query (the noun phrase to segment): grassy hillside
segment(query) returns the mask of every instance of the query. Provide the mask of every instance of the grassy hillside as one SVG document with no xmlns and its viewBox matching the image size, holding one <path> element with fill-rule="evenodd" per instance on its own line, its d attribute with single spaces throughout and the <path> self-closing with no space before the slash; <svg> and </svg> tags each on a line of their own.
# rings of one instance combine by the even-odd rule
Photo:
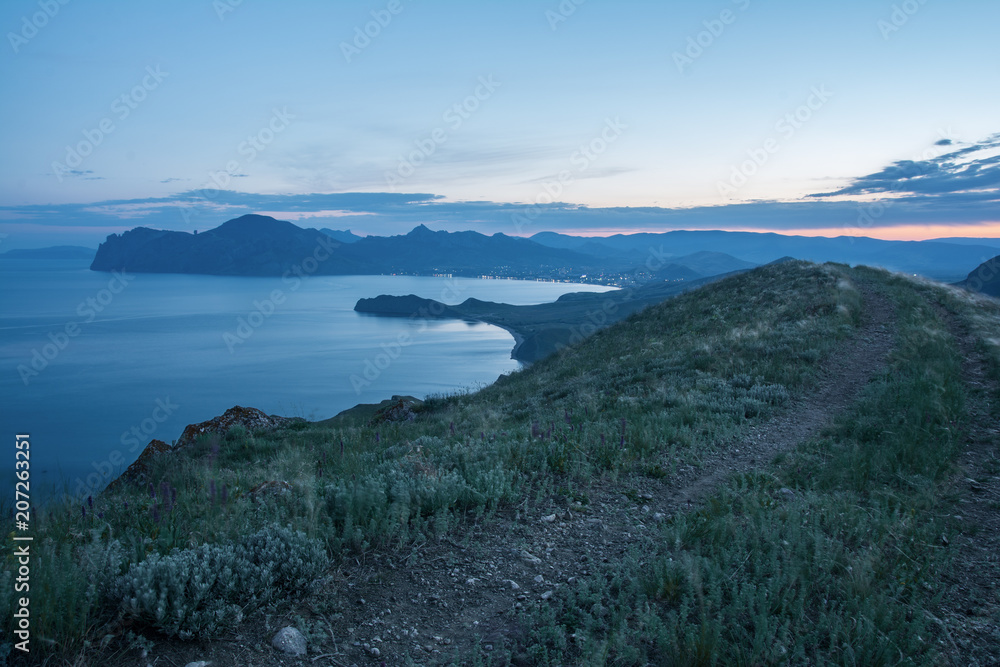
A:
<svg viewBox="0 0 1000 667">
<path fill-rule="evenodd" d="M 974 400 L 996 419 L 1000 313 L 995 302 L 872 270 L 789 262 L 730 277 L 648 309 L 475 394 L 428 399 L 412 422 L 369 424 L 353 415 L 264 434 L 238 429 L 153 460 L 150 484 L 108 492 L 84 505 L 39 512 L 33 524 L 32 612 L 33 660 L 135 665 L 142 650 L 181 663 L 210 650 L 217 664 L 274 664 L 269 635 L 284 625 L 297 625 L 310 641 L 310 664 L 378 664 L 378 651 L 352 640 L 379 622 L 379 645 L 387 664 L 769 664 L 773 663 L 942 664 L 957 641 L 939 609 L 950 593 L 951 553 L 943 546 L 964 529 L 952 519 L 959 496 L 951 488 L 963 442 L 974 425 L 968 406 Z M 430 577 L 453 589 L 444 598 L 461 609 L 480 579 L 455 574 L 486 562 L 503 572 L 503 549 L 518 552 L 543 582 L 556 581 L 544 596 L 518 594 L 502 612 L 456 627 L 439 656 L 385 624 L 428 594 Z M 829 426 L 770 460 L 746 456 L 758 427 L 786 419 L 829 380 L 830 364 L 871 337 L 872 299 L 878 297 L 894 344 L 887 363 Z M 570 540 L 586 522 L 602 521 L 603 544 L 623 544 L 620 555 L 595 558 L 602 547 L 560 557 L 560 539 Z M 352 599 L 407 570 L 415 588 L 401 593 L 389 616 Z M 954 326 L 963 326 L 992 383 L 970 395 Z M 742 462 L 690 506 L 662 500 L 728 461 Z M 13 559 L 7 558 L 0 589 L 3 642 L 11 635 Z M 502 619 L 501 639 L 482 641 Z M 572 556 L 581 574 L 566 578 Z"/>
</svg>

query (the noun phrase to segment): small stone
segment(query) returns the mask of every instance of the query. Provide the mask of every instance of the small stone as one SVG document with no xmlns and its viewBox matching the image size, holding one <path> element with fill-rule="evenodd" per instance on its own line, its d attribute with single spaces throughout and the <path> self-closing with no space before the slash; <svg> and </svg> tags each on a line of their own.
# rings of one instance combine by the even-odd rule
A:
<svg viewBox="0 0 1000 667">
<path fill-rule="evenodd" d="M 530 563 L 538 565 L 542 563 L 541 559 L 525 550 L 522 550 L 520 555 L 522 559 Z"/>
<path fill-rule="evenodd" d="M 544 579 L 544 577 L 543 576 L 539 574 L 534 577 L 535 584 L 536 583 L 543 583 Z"/>
<path fill-rule="evenodd" d="M 663 513 L 658 512 L 653 514 L 653 520 L 659 522 L 665 520 L 666 516 L 664 513 Z"/>
<path fill-rule="evenodd" d="M 292 627 L 285 627 L 276 634 L 272 640 L 272 646 L 276 649 L 286 654 L 298 656 L 307 654 L 307 646 L 305 638 L 298 630 Z"/>
<path fill-rule="evenodd" d="M 508 580 L 511 589 L 516 591 L 520 589 L 520 587 L 516 582 L 512 580 Z"/>
<path fill-rule="evenodd" d="M 212 663 L 209 661 L 199 661 L 195 662 L 186 663 L 185 667 L 209 667 Z"/>
<path fill-rule="evenodd" d="M 540 598 L 542 599 L 540 600 L 548 600 L 552 597 L 553 593 L 553 591 L 552 590 L 548 590 L 541 594 Z"/>
<path fill-rule="evenodd" d="M 369 651 L 372 656 L 376 658 L 380 657 L 381 654 L 379 649 L 374 647 L 369 650 Z"/>
<path fill-rule="evenodd" d="M 542 521 L 547 523 L 551 523 L 555 522 L 556 518 L 556 514 L 553 513 L 553 514 L 545 516 L 542 517 Z"/>
<path fill-rule="evenodd" d="M 949 541 L 946 535 L 942 534 L 939 539 L 940 539 L 941 544 L 944 546 L 949 546 Z"/>
<path fill-rule="evenodd" d="M 779 493 L 789 499 L 795 497 L 795 492 L 788 488 L 784 487 L 779 489 Z"/>
</svg>

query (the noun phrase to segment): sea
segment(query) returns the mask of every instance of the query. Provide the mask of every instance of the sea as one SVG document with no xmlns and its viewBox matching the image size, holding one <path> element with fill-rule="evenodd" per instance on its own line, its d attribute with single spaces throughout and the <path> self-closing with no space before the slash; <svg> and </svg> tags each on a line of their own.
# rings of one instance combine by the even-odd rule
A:
<svg viewBox="0 0 1000 667">
<path fill-rule="evenodd" d="M 568 292 L 609 290 L 613 288 L 584 284 L 448 277 L 376 276 L 233 277 L 93 272 L 86 261 L 0 259 L 0 393 L 4 438 L 10 441 L 0 467 L 14 489 L 16 437 L 28 434 L 32 503 L 67 496 L 80 500 L 99 491 L 133 462 L 152 438 L 172 443 L 188 424 L 207 420 L 234 406 L 254 407 L 271 414 L 321 421 L 359 403 L 376 403 L 395 394 L 423 397 L 477 390 L 521 366 L 511 358 L 513 336 L 501 328 L 481 323 L 374 316 L 353 312 L 358 298 L 413 294 L 455 305 L 469 298 L 517 304 L 547 303 Z"/>
</svg>

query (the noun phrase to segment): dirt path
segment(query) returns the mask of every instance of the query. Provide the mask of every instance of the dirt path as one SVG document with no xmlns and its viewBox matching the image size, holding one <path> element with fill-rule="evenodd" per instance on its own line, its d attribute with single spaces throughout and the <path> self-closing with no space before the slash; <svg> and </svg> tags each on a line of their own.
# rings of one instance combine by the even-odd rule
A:
<svg viewBox="0 0 1000 667">
<path fill-rule="evenodd" d="M 293 609 L 283 610 L 280 616 L 256 618 L 250 630 L 227 641 L 176 648 L 169 662 L 179 665 L 198 660 L 212 661 L 213 667 L 294 664 L 333 665 L 464 664 L 478 652 L 488 664 L 520 639 L 519 613 L 542 603 L 561 587 L 576 585 L 604 562 L 613 562 L 655 536 L 655 524 L 685 504 L 696 503 L 732 473 L 767 465 L 775 454 L 818 434 L 834 415 L 846 408 L 884 362 L 893 342 L 894 310 L 890 301 L 874 289 L 860 284 L 864 305 L 863 325 L 855 335 L 841 343 L 826 362 L 816 391 L 789 404 L 779 415 L 752 428 L 740 441 L 724 447 L 724 452 L 703 460 L 701 466 L 664 481 L 643 477 L 581 489 L 589 502 L 582 504 L 569 497 L 526 498 L 519 506 L 480 520 L 467 515 L 450 538 L 399 553 L 379 554 L 341 566 L 308 609 L 299 606 L 294 612 L 310 617 L 315 632 L 325 634 L 322 656 L 299 660 L 277 657 L 268 644 L 269 638 L 292 618 Z"/>
<path fill-rule="evenodd" d="M 700 470 L 693 471 L 667 494 L 672 505 L 695 503 L 735 472 L 750 470 L 768 462 L 777 454 L 815 436 L 839 413 L 846 409 L 855 399 L 860 391 L 885 364 L 886 358 L 893 345 L 895 326 L 895 307 L 891 301 L 873 287 L 862 284 L 857 286 L 862 295 L 864 304 L 862 325 L 855 335 L 841 343 L 824 363 L 816 390 L 795 400 L 774 418 L 752 426 L 741 440 L 723 454 L 705 459 Z"/>
<path fill-rule="evenodd" d="M 991 404 L 998 391 L 997 382 L 988 376 L 984 359 L 976 348 L 976 337 L 958 317 L 939 307 L 938 312 L 944 318 L 963 355 L 963 376 L 969 391 L 970 428 L 959 461 L 960 470 L 951 483 L 952 497 L 956 500 L 958 513 L 952 517 L 958 533 L 947 547 L 953 560 L 944 583 L 951 587 L 936 617 L 928 615 L 944 634 L 946 655 L 952 665 L 1000 665 L 1000 524 L 1000 429 Z"/>
<path fill-rule="evenodd" d="M 545 499 L 536 504 L 533 499 L 491 521 L 470 524 L 459 542 L 438 543 L 394 564 L 384 561 L 344 573 L 343 583 L 354 598 L 342 613 L 347 621 L 344 664 L 399 664 L 407 654 L 419 663 L 437 664 L 481 650 L 485 656 L 515 642 L 519 627 L 515 618 L 522 609 L 543 602 L 549 593 L 587 577 L 598 564 L 619 558 L 653 533 L 652 524 L 684 504 L 697 502 L 732 473 L 765 465 L 778 453 L 818 434 L 834 415 L 846 408 L 884 362 L 893 342 L 895 313 L 892 303 L 874 288 L 859 285 L 865 304 L 862 328 L 829 356 L 816 391 L 790 404 L 779 416 L 753 427 L 740 442 L 667 483 L 642 477 L 638 494 L 626 499 L 619 484 L 612 488 L 586 489 L 590 502 L 584 505 Z"/>
</svg>

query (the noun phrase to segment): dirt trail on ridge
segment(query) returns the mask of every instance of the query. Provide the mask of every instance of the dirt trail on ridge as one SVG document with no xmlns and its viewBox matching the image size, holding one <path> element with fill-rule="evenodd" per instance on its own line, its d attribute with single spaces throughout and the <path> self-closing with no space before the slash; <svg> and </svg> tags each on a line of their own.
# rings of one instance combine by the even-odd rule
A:
<svg viewBox="0 0 1000 667">
<path fill-rule="evenodd" d="M 311 602 L 249 621 L 236 636 L 226 641 L 173 647 L 169 660 L 178 665 L 197 660 L 211 660 L 214 667 L 286 664 L 319 665 L 469 664 L 477 652 L 485 664 L 504 664 L 504 652 L 523 641 L 519 615 L 545 602 L 562 587 L 572 587 L 598 573 L 603 563 L 612 563 L 656 538 L 658 524 L 683 506 L 696 504 L 733 473 L 766 466 L 776 454 L 814 436 L 857 397 L 860 390 L 883 367 L 894 340 L 895 310 L 891 301 L 872 286 L 858 284 L 864 303 L 862 325 L 850 338 L 842 341 L 824 363 L 816 389 L 792 401 L 776 416 L 754 426 L 736 442 L 720 446 L 720 452 L 703 458 L 700 465 L 663 480 L 634 475 L 615 483 L 596 482 L 581 490 L 590 502 L 576 504 L 572 498 L 528 497 L 519 505 L 486 518 L 464 517 L 448 538 L 397 552 L 373 554 L 342 564 Z M 318 655 L 301 660 L 276 656 L 268 643 L 271 636 L 290 621 L 294 613 L 310 617 L 316 631 L 327 635 Z"/>
</svg>

